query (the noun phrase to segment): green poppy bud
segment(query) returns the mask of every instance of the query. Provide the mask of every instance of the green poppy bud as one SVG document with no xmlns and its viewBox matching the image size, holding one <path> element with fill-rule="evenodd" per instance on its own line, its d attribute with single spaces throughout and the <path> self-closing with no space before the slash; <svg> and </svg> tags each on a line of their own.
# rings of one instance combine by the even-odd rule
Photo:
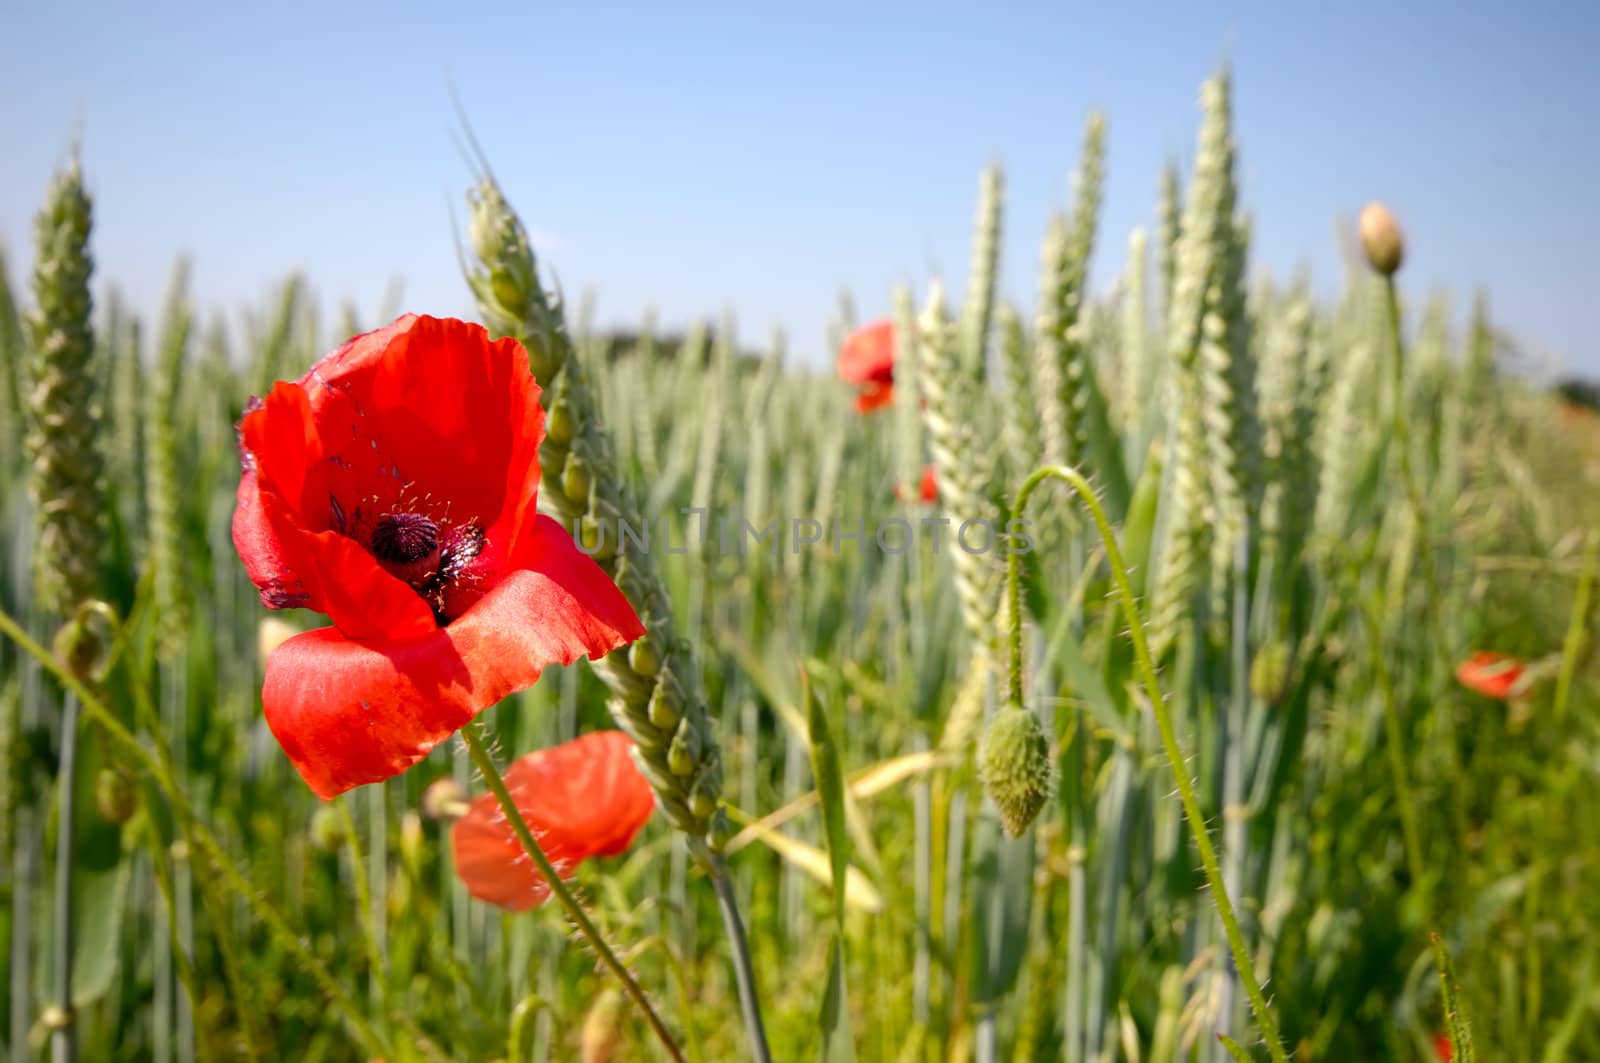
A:
<svg viewBox="0 0 1600 1063">
<path fill-rule="evenodd" d="M 986 791 L 998 809 L 1005 833 L 1012 838 L 1019 837 L 1039 814 L 1054 789 L 1054 767 L 1050 754 L 1050 743 L 1036 714 L 1021 705 L 1009 704 L 995 714 L 979 745 L 979 771 Z"/>
</svg>

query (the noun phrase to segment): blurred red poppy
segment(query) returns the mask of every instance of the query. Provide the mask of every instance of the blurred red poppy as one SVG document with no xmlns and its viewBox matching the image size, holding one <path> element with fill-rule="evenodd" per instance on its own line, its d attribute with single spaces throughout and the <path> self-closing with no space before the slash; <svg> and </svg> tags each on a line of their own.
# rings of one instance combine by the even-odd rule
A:
<svg viewBox="0 0 1600 1063">
<path fill-rule="evenodd" d="M 1443 1032 L 1434 1034 L 1432 1042 L 1435 1055 L 1441 1063 L 1450 1063 L 1453 1059 L 1453 1047 L 1449 1036 Z"/>
<path fill-rule="evenodd" d="M 620 731 L 601 731 L 525 755 L 514 762 L 504 775 L 509 792 L 536 839 L 563 878 L 568 877 L 584 859 L 622 854 L 649 819 L 654 809 L 651 787 L 631 759 L 631 740 Z M 452 828 L 457 873 L 472 896 L 510 910 L 522 911 L 543 903 L 551 893 L 549 885 L 527 857 L 492 793 L 475 798 L 468 812 Z"/>
<path fill-rule="evenodd" d="M 305 607 L 328 614 L 333 626 L 298 634 L 273 649 L 266 665 L 262 701 L 268 725 L 310 788 L 323 799 L 404 771 L 488 706 L 534 682 L 545 665 L 601 656 L 644 632 L 626 598 L 558 523 L 535 512 L 544 419 L 524 349 L 513 339 L 492 340 L 479 324 L 409 315 L 326 354 L 298 383 L 278 382 L 263 401 L 254 400 L 237 428 L 242 472 L 232 530 L 236 547 L 267 608 Z"/>
<path fill-rule="evenodd" d="M 924 504 L 931 505 L 939 501 L 939 495 L 936 475 L 933 465 L 925 465 L 921 478 L 919 489 L 919 500 Z M 896 485 L 896 497 L 901 501 L 906 501 L 906 495 L 903 485 Z"/>
<path fill-rule="evenodd" d="M 1461 684 L 1484 696 L 1500 700 L 1506 700 L 1512 697 L 1515 689 L 1526 669 L 1522 661 L 1508 655 L 1487 651 L 1478 651 L 1457 667 L 1456 676 Z"/>
<path fill-rule="evenodd" d="M 842 379 L 857 386 L 859 390 L 856 402 L 858 412 L 867 413 L 887 405 L 892 401 L 895 348 L 895 330 L 893 321 L 883 320 L 855 330 L 843 342 L 837 359 L 837 370 Z"/>
</svg>

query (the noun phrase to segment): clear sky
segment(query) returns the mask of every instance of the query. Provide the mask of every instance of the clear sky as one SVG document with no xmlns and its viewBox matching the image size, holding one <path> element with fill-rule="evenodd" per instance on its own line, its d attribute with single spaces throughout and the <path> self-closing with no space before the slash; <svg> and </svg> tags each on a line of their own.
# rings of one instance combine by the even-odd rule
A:
<svg viewBox="0 0 1600 1063">
<path fill-rule="evenodd" d="M 318 5 L 214 5 L 33 3 L 10 4 L 0 19 L 0 230 L 16 283 L 31 252 L 31 219 L 51 170 L 77 136 L 96 203 L 98 273 L 144 307 L 156 307 L 173 256 L 192 252 L 200 300 L 230 310 L 261 301 L 288 270 L 304 268 L 329 311 L 351 298 L 370 322 L 392 277 L 403 279 L 407 310 L 468 313 L 451 237 L 470 170 L 458 148 L 449 87 L 457 89 L 494 167 L 569 294 L 595 288 L 601 324 L 631 322 L 651 303 L 669 325 L 735 308 L 746 340 L 784 324 L 799 354 L 817 360 L 840 287 L 852 289 L 865 316 L 886 312 L 896 281 L 963 280 L 979 167 L 995 159 L 1006 167 L 1009 191 L 1003 286 L 1031 307 L 1046 213 L 1064 203 L 1085 113 L 1098 107 L 1110 118 L 1106 211 L 1091 283 L 1103 291 L 1122 267 L 1129 228 L 1150 221 L 1162 162 L 1193 157 L 1198 84 L 1226 58 L 1234 68 L 1244 201 L 1256 217 L 1255 265 L 1285 276 L 1303 264 L 1331 291 L 1341 274 L 1333 223 L 1375 196 L 1392 203 L 1409 235 L 1405 282 L 1415 298 L 1446 285 L 1464 309 L 1476 285 L 1488 286 L 1497 317 L 1531 346 L 1600 376 L 1600 342 L 1589 319 L 1600 295 L 1600 5 L 1415 3 L 1124 5 L 604 4 Z"/>
</svg>

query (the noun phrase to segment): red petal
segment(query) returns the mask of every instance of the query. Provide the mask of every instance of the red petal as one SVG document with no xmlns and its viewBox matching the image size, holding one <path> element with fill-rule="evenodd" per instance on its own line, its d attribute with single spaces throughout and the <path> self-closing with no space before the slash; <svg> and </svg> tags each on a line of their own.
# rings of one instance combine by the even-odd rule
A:
<svg viewBox="0 0 1600 1063">
<path fill-rule="evenodd" d="M 235 544 L 269 608 L 303 604 L 328 614 L 340 630 L 354 638 L 420 638 L 433 624 L 427 603 L 367 555 L 364 526 L 395 506 L 427 512 L 437 520 L 483 528 L 499 557 L 515 552 L 530 528 L 539 477 L 537 449 L 543 435 L 543 416 L 524 350 L 512 339 L 491 342 L 481 325 L 407 315 L 388 327 L 356 338 L 319 361 L 298 384 L 280 384 L 239 425 L 242 475 L 234 526 Z"/>
<path fill-rule="evenodd" d="M 1484 696 L 1505 701 L 1510 698 L 1516 685 L 1523 675 L 1525 668 L 1521 661 L 1508 655 L 1487 651 L 1477 651 L 1466 661 L 1461 663 L 1456 670 L 1456 677 L 1461 684 Z"/>
<path fill-rule="evenodd" d="M 939 496 L 936 473 L 934 468 L 931 464 L 924 467 L 920 488 L 920 496 L 923 503 L 930 504 L 938 502 Z"/>
<path fill-rule="evenodd" d="M 837 370 L 841 378 L 852 383 L 876 382 L 885 384 L 892 381 L 895 350 L 895 328 L 892 320 L 882 320 L 855 330 L 842 343 L 837 362 Z"/>
<path fill-rule="evenodd" d="M 300 604 L 326 614 L 350 637 L 416 638 L 435 626 L 428 605 L 406 585 L 384 571 L 363 547 L 340 533 L 335 525 L 348 521 L 359 505 L 351 480 L 361 472 L 329 451 L 324 442 L 328 426 L 317 421 L 308 395 L 300 385 L 279 383 L 260 406 L 240 422 L 240 443 L 244 461 L 233 524 L 233 540 L 249 574 L 269 608 Z M 284 587 L 294 588 L 287 601 L 281 596 Z"/>
<path fill-rule="evenodd" d="M 548 857 L 564 878 L 586 858 L 623 853 L 654 811 L 651 787 L 635 766 L 630 755 L 631 741 L 619 730 L 587 734 L 567 743 L 520 757 L 506 773 L 507 786 L 515 804 Z M 456 871 L 473 896 L 512 910 L 524 910 L 544 902 L 550 888 L 525 854 L 492 793 L 475 799 L 468 813 L 453 828 Z"/>
<path fill-rule="evenodd" d="M 414 764 L 483 709 L 536 681 L 543 668 L 552 663 L 568 664 L 584 654 L 594 659 L 638 637 L 644 630 L 623 595 L 592 560 L 581 553 L 556 522 L 540 516 L 535 523 L 531 567 L 511 573 L 456 621 L 423 637 L 404 641 L 353 641 L 331 627 L 304 633 L 284 642 L 268 659 L 262 699 L 269 726 L 311 789 L 326 801 L 352 787 L 391 777 Z"/>
<path fill-rule="evenodd" d="M 889 383 L 880 383 L 870 382 L 864 385 L 856 400 L 856 408 L 859 413 L 869 413 L 890 404 L 893 397 L 893 385 Z"/>
<path fill-rule="evenodd" d="M 494 537 L 502 528 L 517 533 L 525 527 L 539 480 L 537 449 L 543 437 L 543 413 L 538 404 L 540 391 L 529 370 L 525 351 L 515 339 L 491 340 L 483 326 L 453 319 L 405 316 L 387 328 L 361 336 L 322 359 L 304 379 L 319 415 L 347 400 L 362 416 L 355 434 L 359 443 L 385 457 L 409 487 L 407 497 L 448 500 L 452 522 L 475 520 Z"/>
</svg>

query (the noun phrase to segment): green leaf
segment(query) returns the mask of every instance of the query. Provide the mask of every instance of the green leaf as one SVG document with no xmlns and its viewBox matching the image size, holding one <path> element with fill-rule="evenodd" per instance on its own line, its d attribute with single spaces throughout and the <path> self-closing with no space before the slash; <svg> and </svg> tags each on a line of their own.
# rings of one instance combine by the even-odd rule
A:
<svg viewBox="0 0 1600 1063">
<path fill-rule="evenodd" d="M 849 1020 L 845 970 L 844 937 L 844 913 L 850 850 L 840 757 L 831 732 L 825 709 L 812 690 L 809 677 L 803 673 L 802 681 L 808 713 L 808 726 L 814 777 L 820 804 L 829 859 L 834 896 L 835 932 L 830 949 L 830 971 L 819 1018 L 820 1028 L 823 1034 L 822 1059 L 833 1061 L 854 1061 L 854 1049 Z"/>
<path fill-rule="evenodd" d="M 823 1036 L 820 1058 L 828 1063 L 853 1063 L 855 1056 L 849 1012 L 842 935 L 836 935 L 830 944 L 829 973 L 819 1016 L 819 1026 Z"/>
<path fill-rule="evenodd" d="M 748 832 L 749 837 L 766 845 L 781 857 L 826 886 L 837 889 L 834 885 L 832 859 L 819 849 L 759 822 L 749 822 L 741 833 Z M 884 910 L 884 898 L 869 877 L 859 869 L 852 865 L 846 867 L 844 901 L 847 907 L 870 914 L 876 914 Z"/>
<path fill-rule="evenodd" d="M 1036 842 L 1031 829 L 1015 840 L 1005 838 L 993 814 L 986 814 L 979 820 L 974 841 L 973 879 L 974 897 L 979 909 L 974 920 L 970 956 L 973 979 L 973 1002 L 990 1004 L 1014 990 L 1028 949 Z"/>
<path fill-rule="evenodd" d="M 808 726 L 814 777 L 821 807 L 835 899 L 844 898 L 850 853 L 850 843 L 846 822 L 842 772 L 837 748 L 832 737 L 825 708 L 814 696 L 808 678 L 804 682 L 808 714 Z M 837 920 L 842 928 L 843 912 L 842 900 L 836 900 L 835 909 Z"/>
<path fill-rule="evenodd" d="M 111 986 L 119 964 L 122 921 L 129 878 L 129 861 L 123 860 L 108 870 L 82 871 L 77 874 L 74 955 L 72 978 L 72 998 L 75 1007 L 82 1007 L 103 997 Z"/>
</svg>

